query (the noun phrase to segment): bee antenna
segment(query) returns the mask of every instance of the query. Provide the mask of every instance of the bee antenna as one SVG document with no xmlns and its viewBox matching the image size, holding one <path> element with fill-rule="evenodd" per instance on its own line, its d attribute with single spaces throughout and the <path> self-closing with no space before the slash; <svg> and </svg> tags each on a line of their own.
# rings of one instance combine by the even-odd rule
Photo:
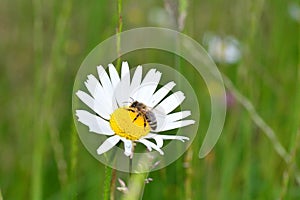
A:
<svg viewBox="0 0 300 200">
<path fill-rule="evenodd" d="M 131 97 L 130 96 L 131 102 L 129 101 L 125 101 L 121 103 L 131 103 L 135 100 Z"/>
</svg>

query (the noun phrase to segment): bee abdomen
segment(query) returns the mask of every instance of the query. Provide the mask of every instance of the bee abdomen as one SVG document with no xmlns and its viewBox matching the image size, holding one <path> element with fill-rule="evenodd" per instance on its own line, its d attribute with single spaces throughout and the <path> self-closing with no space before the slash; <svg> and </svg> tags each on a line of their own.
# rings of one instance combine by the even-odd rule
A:
<svg viewBox="0 0 300 200">
<path fill-rule="evenodd" d="M 150 127 L 154 130 L 157 128 L 157 121 L 155 120 L 156 121 L 150 120 L 148 118 L 147 122 L 148 122 Z"/>
</svg>

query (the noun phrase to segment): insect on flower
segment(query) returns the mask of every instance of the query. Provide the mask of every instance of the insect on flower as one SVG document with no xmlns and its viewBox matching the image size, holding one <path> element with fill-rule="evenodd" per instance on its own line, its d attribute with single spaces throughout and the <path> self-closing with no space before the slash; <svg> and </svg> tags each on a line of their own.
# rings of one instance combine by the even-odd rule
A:
<svg viewBox="0 0 300 200">
<path fill-rule="evenodd" d="M 155 130 L 157 127 L 157 121 L 154 113 L 144 104 L 140 102 L 136 101 L 134 101 L 129 107 L 128 109 L 129 111 L 137 113 L 136 117 L 133 119 L 133 123 L 139 116 L 142 116 L 144 120 L 144 128 L 145 128 L 147 124 L 145 123 L 149 123 L 150 126 L 152 130 Z"/>
<path fill-rule="evenodd" d="M 182 103 L 185 98 L 183 92 L 178 91 L 168 95 L 176 84 L 172 81 L 168 83 L 157 90 L 158 85 L 162 74 L 155 69 L 150 69 L 142 79 L 142 66 L 138 66 L 135 70 L 132 78 L 130 78 L 129 64 L 123 61 L 121 71 L 121 78 L 113 65 L 109 63 L 108 67 L 109 75 L 101 65 L 97 67 L 99 80 L 92 74 L 88 75 L 85 85 L 90 94 L 80 90 L 76 92 L 77 97 L 92 110 L 92 112 L 85 110 L 76 110 L 76 114 L 78 121 L 87 126 L 90 132 L 108 136 L 108 138 L 98 147 L 97 154 L 102 154 L 108 151 L 121 141 L 124 143 L 124 154 L 127 156 L 132 156 L 135 143 L 141 143 L 146 146 L 149 151 L 156 150 L 162 155 L 165 153 L 161 150 L 164 140 L 179 140 L 183 142 L 190 139 L 188 137 L 176 135 L 162 135 L 156 133 L 175 129 L 193 124 L 195 120 L 184 120 L 192 114 L 189 110 L 170 113 Z M 155 143 L 148 140 L 153 138 Z M 124 102 L 130 103 L 124 106 Z M 131 103 L 127 102 L 131 99 Z"/>
</svg>

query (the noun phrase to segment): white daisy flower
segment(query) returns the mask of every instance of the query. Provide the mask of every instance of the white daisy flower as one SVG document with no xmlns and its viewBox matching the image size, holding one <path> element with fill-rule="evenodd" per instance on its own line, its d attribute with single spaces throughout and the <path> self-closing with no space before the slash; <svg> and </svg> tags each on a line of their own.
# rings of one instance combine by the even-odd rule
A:
<svg viewBox="0 0 300 200">
<path fill-rule="evenodd" d="M 183 111 L 170 113 L 181 104 L 185 98 L 183 92 L 178 91 L 168 96 L 169 93 L 175 85 L 173 81 L 156 90 L 162 74 L 154 69 L 149 70 L 142 80 L 142 66 L 138 66 L 130 80 L 130 74 L 129 67 L 127 62 L 122 62 L 121 75 L 120 78 L 113 64 L 108 65 L 109 76 L 101 65 L 97 67 L 99 80 L 92 74 L 88 75 L 85 85 L 90 94 L 80 90 L 75 93 L 82 102 L 88 106 L 93 112 L 85 110 L 76 110 L 76 114 L 78 121 L 89 127 L 89 131 L 97 134 L 109 136 L 97 149 L 97 154 L 102 154 L 108 151 L 121 141 L 124 143 L 124 154 L 127 156 L 132 156 L 135 142 L 141 143 L 146 146 L 149 151 L 153 149 L 157 151 L 162 155 L 164 154 L 162 150 L 164 140 L 179 140 L 183 142 L 190 139 L 184 136 L 170 135 L 161 135 L 156 133 L 166 131 L 194 124 L 195 120 L 182 120 L 192 114 L 190 111 Z M 148 140 L 153 138 L 155 143 Z"/>
<path fill-rule="evenodd" d="M 300 22 L 300 8 L 299 4 L 295 3 L 290 3 L 288 7 L 288 10 L 290 17 L 294 20 L 298 22 Z"/>
<path fill-rule="evenodd" d="M 208 33 L 204 35 L 204 43 L 208 48 L 208 54 L 212 57 L 215 62 L 222 63 L 233 64 L 239 61 L 241 57 L 240 45 L 238 41 L 234 37 L 230 36 L 227 36 L 223 38 L 219 36 L 212 34 Z"/>
</svg>

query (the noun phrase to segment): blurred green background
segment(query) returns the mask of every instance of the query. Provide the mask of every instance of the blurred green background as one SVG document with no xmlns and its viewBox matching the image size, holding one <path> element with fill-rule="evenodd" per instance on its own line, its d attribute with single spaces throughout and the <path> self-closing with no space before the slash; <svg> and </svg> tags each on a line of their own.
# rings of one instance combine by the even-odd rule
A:
<svg viewBox="0 0 300 200">
<path fill-rule="evenodd" d="M 300 199 L 300 156 L 299 152 L 300 96 L 300 40 L 299 36 L 300 10 L 298 1 L 266 0 L 243 1 L 233 0 L 179 0 L 119 1 L 120 14 L 117 1 L 89 1 L 67 0 L 63 1 L 19 0 L 1 0 L 0 5 L 0 140 L 0 189 L 3 199 L 103 199 L 105 167 L 90 155 L 79 140 L 74 125 L 71 106 L 73 84 L 77 70 L 85 57 L 98 43 L 115 34 L 120 23 L 118 15 L 122 15 L 122 30 L 146 26 L 159 26 L 179 30 L 203 44 L 203 38 L 208 32 L 222 37 L 233 36 L 239 43 L 240 59 L 233 63 L 219 62 L 217 64 L 224 77 L 230 103 L 228 107 L 226 122 L 223 133 L 213 151 L 204 159 L 198 159 L 199 149 L 210 119 L 209 102 L 206 86 L 203 82 L 193 82 L 200 103 L 201 119 L 199 134 L 188 151 L 178 160 L 164 169 L 148 174 L 154 180 L 146 185 L 142 199 Z M 184 69 L 185 62 L 165 52 L 145 52 L 126 58 L 132 66 L 148 61 L 164 63 L 178 68 L 184 74 L 190 76 L 190 72 Z M 121 177 L 128 184 L 128 175 L 116 171 L 116 178 Z M 124 195 L 113 187 L 112 193 L 117 200 Z"/>
</svg>

